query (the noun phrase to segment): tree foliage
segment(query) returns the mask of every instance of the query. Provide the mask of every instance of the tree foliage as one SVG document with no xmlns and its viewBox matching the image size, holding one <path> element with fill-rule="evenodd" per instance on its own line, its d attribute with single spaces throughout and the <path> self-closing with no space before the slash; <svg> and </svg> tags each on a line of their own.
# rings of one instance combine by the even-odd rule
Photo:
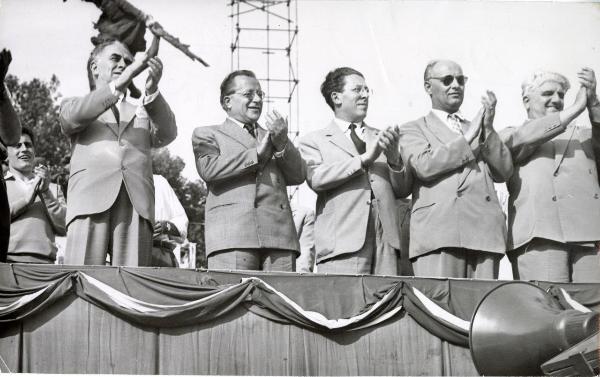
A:
<svg viewBox="0 0 600 377">
<path fill-rule="evenodd" d="M 206 186 L 201 180 L 191 181 L 180 175 L 186 163 L 179 157 L 171 155 L 168 149 L 162 148 L 153 151 L 153 170 L 154 174 L 162 175 L 169 183 L 174 190 L 184 209 L 190 222 L 188 229 L 188 240 L 197 244 L 197 266 L 206 267 L 204 235 L 204 213 L 206 194 Z"/>
<path fill-rule="evenodd" d="M 31 128 L 35 136 L 35 142 L 36 156 L 44 158 L 50 169 L 51 174 L 59 173 L 62 169 L 62 161 L 64 157 L 70 155 L 70 147 L 68 139 L 61 133 L 59 121 L 59 108 L 58 104 L 61 96 L 58 90 L 60 82 L 54 74 L 48 82 L 35 78 L 27 82 L 20 82 L 16 76 L 10 75 L 6 77 L 6 83 L 13 99 L 14 105 L 23 127 Z"/>
</svg>

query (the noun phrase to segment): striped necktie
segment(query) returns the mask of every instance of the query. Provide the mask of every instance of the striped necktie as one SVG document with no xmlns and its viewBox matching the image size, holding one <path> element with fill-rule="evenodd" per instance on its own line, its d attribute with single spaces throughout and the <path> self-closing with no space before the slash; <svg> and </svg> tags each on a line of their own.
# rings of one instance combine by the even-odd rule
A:
<svg viewBox="0 0 600 377">
<path fill-rule="evenodd" d="M 461 122 L 459 117 L 455 114 L 449 114 L 447 120 L 448 118 L 448 124 L 451 128 L 454 131 L 459 134 L 463 135 L 463 132 Z"/>
</svg>

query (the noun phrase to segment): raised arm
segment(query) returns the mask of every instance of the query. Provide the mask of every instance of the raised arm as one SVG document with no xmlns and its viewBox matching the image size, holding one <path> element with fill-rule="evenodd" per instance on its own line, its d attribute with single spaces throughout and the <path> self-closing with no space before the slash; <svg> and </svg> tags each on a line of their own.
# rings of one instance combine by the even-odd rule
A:
<svg viewBox="0 0 600 377">
<path fill-rule="evenodd" d="M 9 94 L 4 82 L 12 57 L 10 51 L 3 49 L 0 53 L 0 141 L 5 145 L 12 145 L 19 142 L 21 131 L 21 125 L 18 117 L 12 105 Z"/>
</svg>

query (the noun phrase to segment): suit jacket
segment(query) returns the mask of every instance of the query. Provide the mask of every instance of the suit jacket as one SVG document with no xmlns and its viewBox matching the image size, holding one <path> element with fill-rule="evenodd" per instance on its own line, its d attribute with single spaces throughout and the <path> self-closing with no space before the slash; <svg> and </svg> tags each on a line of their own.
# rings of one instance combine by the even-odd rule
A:
<svg viewBox="0 0 600 377">
<path fill-rule="evenodd" d="M 359 155 L 353 143 L 333 120 L 328 127 L 308 134 L 300 139 L 300 151 L 307 164 L 307 183 L 317 194 L 315 229 L 315 239 L 318 262 L 340 255 L 359 251 L 365 243 L 372 194 L 377 199 L 380 218 L 383 230 L 383 240 L 396 249 L 400 249 L 398 214 L 395 203 L 395 198 L 408 196 L 412 178 L 404 168 L 400 171 L 395 171 L 390 168 L 384 155 L 380 155 L 373 165 L 366 170 L 362 167 Z M 367 147 L 376 141 L 379 130 L 365 125 L 365 140 Z"/>
<path fill-rule="evenodd" d="M 298 235 L 300 247 L 300 254 L 296 261 L 296 272 L 312 272 L 315 261 L 315 250 L 314 229 L 315 215 L 314 210 L 303 206 L 293 206 L 292 211 L 293 219 L 296 231 Z"/>
<path fill-rule="evenodd" d="M 560 124 L 559 115 L 553 114 L 539 119 L 527 121 L 519 127 L 508 127 L 501 131 L 500 135 L 512 152 L 516 171 L 507 183 L 509 194 L 509 248 L 514 249 L 537 237 L 565 243 L 570 242 L 587 242 L 600 240 L 600 187 L 598 181 L 597 161 L 600 154 L 600 125 L 594 125 L 592 129 L 584 128 L 571 124 L 566 127 Z"/>
<path fill-rule="evenodd" d="M 67 225 L 77 216 L 100 213 L 110 208 L 118 194 L 123 182 L 133 206 L 139 215 L 152 222 L 154 221 L 154 190 L 152 174 L 151 148 L 165 146 L 176 138 L 177 130 L 174 116 L 161 94 L 148 104 L 144 105 L 148 118 L 136 117 L 136 106 L 123 101 L 120 106 L 120 124 L 117 123 L 110 107 L 118 102 L 119 97 L 112 94 L 108 85 L 104 85 L 82 97 L 67 98 L 61 103 L 60 116 L 61 128 L 64 134 L 70 137 L 72 151 L 68 189 Z"/>
<path fill-rule="evenodd" d="M 459 248 L 499 253 L 506 253 L 506 230 L 505 219 L 496 195 L 493 182 L 502 182 L 509 178 L 512 173 L 512 162 L 510 152 L 495 132 L 490 133 L 485 140 L 476 139 L 469 145 L 463 136 L 453 132 L 431 111 L 428 115 L 403 125 L 400 129 L 400 145 L 403 160 L 409 164 L 415 176 L 412 194 L 413 207 L 410 222 L 410 257 L 414 258 L 442 248 Z M 483 120 L 479 116 L 474 122 Z"/>
<path fill-rule="evenodd" d="M 241 127 L 228 119 L 221 125 L 196 128 L 193 133 L 192 142 L 198 174 L 206 182 L 208 190 L 205 212 L 205 239 L 207 256 L 218 250 L 248 248 L 272 248 L 299 251 L 299 245 L 287 194 L 286 186 L 301 184 L 305 179 L 305 166 L 297 149 L 289 139 L 282 157 L 273 157 L 263 166 L 259 166 L 257 152 L 257 140 Z M 264 137 L 267 131 L 257 126 L 258 138 Z"/>
</svg>

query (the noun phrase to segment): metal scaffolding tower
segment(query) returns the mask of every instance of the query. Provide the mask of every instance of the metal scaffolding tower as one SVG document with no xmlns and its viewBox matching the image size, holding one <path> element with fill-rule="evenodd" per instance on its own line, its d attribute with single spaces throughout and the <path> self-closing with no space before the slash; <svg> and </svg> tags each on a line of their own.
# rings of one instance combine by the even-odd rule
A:
<svg viewBox="0 0 600 377">
<path fill-rule="evenodd" d="M 297 22 L 298 14 L 297 0 L 228 0 L 232 27 L 231 58 L 231 70 L 244 69 L 252 70 L 256 75 L 266 96 L 263 101 L 263 115 L 275 108 L 281 113 L 286 113 L 288 117 L 288 130 L 290 139 L 294 142 L 299 134 L 298 65 L 298 26 Z M 289 194 L 295 196 L 293 192 Z"/>
</svg>

